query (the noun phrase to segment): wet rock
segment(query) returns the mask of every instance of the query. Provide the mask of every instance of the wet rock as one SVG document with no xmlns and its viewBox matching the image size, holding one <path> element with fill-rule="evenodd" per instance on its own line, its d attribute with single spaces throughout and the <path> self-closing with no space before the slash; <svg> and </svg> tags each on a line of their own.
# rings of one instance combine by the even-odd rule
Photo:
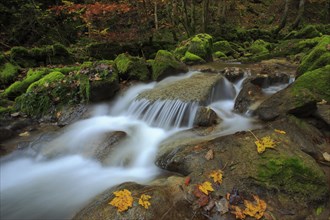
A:
<svg viewBox="0 0 330 220">
<path fill-rule="evenodd" d="M 118 79 L 108 78 L 110 79 L 106 79 L 98 81 L 92 81 L 90 84 L 90 101 L 93 102 L 98 102 L 112 99 L 116 94 L 119 90 L 119 84 Z"/>
<path fill-rule="evenodd" d="M 226 67 L 221 73 L 231 82 L 235 82 L 240 79 L 243 78 L 244 74 L 244 73 L 243 69 L 235 67 Z"/>
<path fill-rule="evenodd" d="M 85 105 L 78 105 L 76 106 L 68 106 L 64 108 L 61 112 L 58 112 L 57 116 L 57 125 L 61 127 L 71 124 L 75 122 L 81 118 L 87 110 Z"/>
<path fill-rule="evenodd" d="M 316 116 L 321 118 L 323 121 L 327 123 L 327 125 L 330 125 L 330 105 L 328 104 L 317 104 L 317 107 Z"/>
<path fill-rule="evenodd" d="M 200 73 L 192 76 L 192 77 L 167 84 L 163 84 L 151 90 L 146 91 L 142 93 L 138 96 L 138 99 L 146 99 L 152 102 L 158 100 L 180 100 L 184 102 L 197 102 L 203 105 L 207 105 L 213 100 L 217 100 L 223 95 L 227 88 L 224 88 L 224 80 L 222 76 L 218 74 L 205 74 Z M 215 95 L 212 97 L 213 93 Z"/>
<path fill-rule="evenodd" d="M 194 122 L 194 126 L 199 126 L 206 127 L 211 126 L 215 124 L 218 124 L 221 120 L 217 115 L 211 108 L 205 107 L 199 107 L 196 113 L 196 114 Z"/>
<path fill-rule="evenodd" d="M 128 182 L 112 188 L 105 191 L 96 197 L 84 208 L 73 217 L 73 220 L 97 220 L 102 219 L 106 220 L 133 219 L 166 219 L 170 220 L 175 219 L 190 219 L 194 218 L 201 219 L 207 219 L 200 214 L 197 214 L 192 211 L 189 201 L 186 199 L 187 189 L 183 189 L 184 177 L 173 176 L 168 178 L 158 178 L 149 185 L 141 185 L 136 183 Z M 115 207 L 108 204 L 114 197 L 113 192 L 118 190 L 128 189 L 133 194 L 133 207 L 124 212 L 118 212 Z M 143 193 L 151 196 L 150 202 L 151 204 L 147 210 L 138 204 L 138 199 Z"/>
<path fill-rule="evenodd" d="M 14 135 L 15 137 L 15 132 L 8 128 L 2 127 L 0 127 L 0 143 L 1 143 L 13 137 Z"/>
<path fill-rule="evenodd" d="M 193 180 L 192 183 L 200 183 L 209 179 L 209 173 L 213 170 L 222 169 L 224 173 L 223 181 L 220 188 L 211 193 L 211 197 L 224 196 L 234 188 L 238 190 L 245 200 L 247 195 L 256 194 L 261 198 L 267 202 L 267 209 L 272 210 L 273 215 L 279 219 L 285 218 L 282 208 L 285 207 L 292 212 L 292 219 L 304 218 L 310 214 L 317 207 L 327 201 L 329 194 L 329 187 L 326 178 L 322 170 L 310 155 L 314 155 L 324 151 L 326 141 L 323 136 L 318 130 L 296 118 L 292 116 L 291 117 L 275 121 L 261 129 L 250 132 L 241 132 L 236 134 L 210 139 L 203 139 L 191 141 L 180 142 L 174 140 L 162 145 L 159 153 L 157 156 L 156 164 L 162 168 L 167 170 L 187 175 Z M 262 154 L 258 154 L 255 143 L 256 137 L 260 138 L 267 136 L 271 137 L 276 143 L 275 149 L 268 149 Z M 213 152 L 213 159 L 208 160 L 205 156 L 211 149 Z M 286 134 L 281 134 L 274 132 L 274 128 L 286 131 Z"/>
</svg>

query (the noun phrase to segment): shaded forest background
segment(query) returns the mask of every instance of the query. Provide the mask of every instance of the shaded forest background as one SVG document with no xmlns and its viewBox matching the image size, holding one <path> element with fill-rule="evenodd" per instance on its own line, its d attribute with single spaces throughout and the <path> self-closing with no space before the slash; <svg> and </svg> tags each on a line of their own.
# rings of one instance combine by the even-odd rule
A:
<svg viewBox="0 0 330 220">
<path fill-rule="evenodd" d="M 69 46 L 75 45 L 75 47 L 88 45 L 94 42 L 133 42 L 141 44 L 148 42 L 174 43 L 187 38 L 197 33 L 210 33 L 216 40 L 245 41 L 260 39 L 265 39 L 269 41 L 282 38 L 295 29 L 299 29 L 308 24 L 328 24 L 330 17 L 330 0 L 324 0 L 185 0 L 103 0 L 98 1 L 78 0 L 71 1 L 57 0 L 13 0 L 0 2 L 0 47 L 4 52 L 14 46 L 21 46 L 32 47 L 59 43 Z"/>
</svg>

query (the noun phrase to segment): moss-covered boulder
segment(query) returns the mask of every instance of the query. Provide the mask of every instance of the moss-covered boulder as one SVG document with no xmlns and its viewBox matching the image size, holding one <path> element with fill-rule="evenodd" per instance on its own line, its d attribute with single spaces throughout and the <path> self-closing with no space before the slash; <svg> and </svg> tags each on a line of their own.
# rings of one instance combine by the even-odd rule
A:
<svg viewBox="0 0 330 220">
<path fill-rule="evenodd" d="M 253 54 L 257 54 L 261 55 L 269 53 L 269 51 L 271 44 L 262 40 L 259 39 L 259 40 L 254 41 L 250 47 L 248 49 L 249 52 Z"/>
<path fill-rule="evenodd" d="M 201 64 L 206 62 L 205 60 L 198 56 L 194 54 L 189 52 L 190 51 L 186 51 L 185 55 L 181 59 L 181 61 L 189 65 L 196 64 Z"/>
<path fill-rule="evenodd" d="M 188 69 L 185 64 L 179 61 L 171 52 L 164 50 L 159 50 L 157 53 L 155 58 L 151 65 L 152 65 L 152 80 L 160 81 L 161 80 L 169 76 L 187 72 L 189 70 Z"/>
<path fill-rule="evenodd" d="M 261 104 L 256 111 L 256 112 L 260 119 L 268 121 L 269 120 L 273 120 L 278 117 L 287 114 L 291 114 L 295 115 L 299 117 L 304 117 L 312 115 L 317 109 L 316 104 L 319 101 L 323 99 L 329 102 L 330 100 L 330 84 L 328 83 L 330 80 L 330 64 L 325 67 L 321 68 L 306 73 L 297 79 L 292 85 L 285 89 L 273 95 L 262 103 Z"/>
<path fill-rule="evenodd" d="M 0 81 L 1 85 L 4 85 L 13 82 L 13 81 L 17 76 L 19 72 L 19 68 L 18 66 L 8 62 L 9 63 L 6 63 L 2 66 L 0 68 Z"/>
<path fill-rule="evenodd" d="M 146 81 L 150 79 L 150 73 L 148 68 L 147 63 L 143 58 L 137 57 L 132 56 L 126 53 L 121 53 L 123 54 L 118 55 L 116 59 L 114 61 L 114 66 L 118 72 L 120 80 L 135 80 Z"/>
<path fill-rule="evenodd" d="M 41 78 L 49 72 L 47 69 L 43 68 L 35 70 L 33 69 L 31 69 L 29 70 L 26 76 L 23 80 L 15 82 L 5 89 L 3 96 L 13 100 L 18 96 L 26 92 L 27 88 L 33 83 Z"/>
<path fill-rule="evenodd" d="M 65 105 L 76 104 L 81 102 L 87 99 L 88 89 L 88 78 L 84 75 L 80 75 L 66 76 L 60 72 L 51 72 L 29 86 L 25 93 L 15 99 L 18 110 L 27 114 L 31 116 L 36 116 L 38 117 L 46 115 L 54 115 L 58 111 Z"/>
<path fill-rule="evenodd" d="M 312 25 L 308 25 L 306 26 L 293 34 L 294 38 L 300 38 L 302 39 L 311 38 L 319 37 L 323 34 L 317 30 L 316 26 Z"/>
<path fill-rule="evenodd" d="M 233 55 L 235 51 L 233 49 L 228 41 L 218 41 L 213 44 L 213 51 L 216 52 L 221 52 L 227 56 L 229 56 Z"/>
<path fill-rule="evenodd" d="M 194 36 L 185 41 L 181 42 L 178 47 L 174 50 L 175 55 L 181 58 L 185 56 L 187 51 L 190 53 L 195 55 L 201 58 L 206 61 L 212 61 L 213 41 L 213 37 L 207 34 L 198 34 Z"/>
<path fill-rule="evenodd" d="M 11 60 L 17 64 L 22 67 L 35 67 L 39 65 L 58 64 L 68 64 L 73 63 L 74 60 L 68 50 L 61 44 L 57 43 L 57 44 L 41 47 L 37 47 L 29 49 L 22 47 L 13 47 L 10 52 Z"/>
<path fill-rule="evenodd" d="M 329 48 L 330 40 L 330 35 L 326 35 L 322 37 L 317 39 L 319 41 L 317 45 L 306 55 L 303 58 L 300 65 L 297 70 L 298 76 L 299 76 L 305 73 L 305 72 L 313 70 L 324 66 L 330 64 L 330 52 Z"/>
<path fill-rule="evenodd" d="M 223 58 L 227 58 L 227 57 L 223 52 L 219 51 L 216 52 L 212 55 L 216 58 L 220 58 L 219 59 Z"/>
</svg>

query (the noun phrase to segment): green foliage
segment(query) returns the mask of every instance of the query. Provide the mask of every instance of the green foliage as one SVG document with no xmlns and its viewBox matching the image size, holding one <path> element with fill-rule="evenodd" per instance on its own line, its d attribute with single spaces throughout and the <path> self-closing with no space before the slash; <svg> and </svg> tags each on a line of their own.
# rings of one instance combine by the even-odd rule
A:
<svg viewBox="0 0 330 220">
<path fill-rule="evenodd" d="M 312 93 L 319 99 L 324 99 L 329 102 L 330 102 L 330 69 L 330 64 L 326 66 L 315 70 L 306 72 L 295 81 L 292 86 L 292 91 L 295 96 L 301 96 L 304 94 L 304 90 L 307 90 Z"/>
<path fill-rule="evenodd" d="M 252 45 L 249 47 L 248 51 L 254 54 L 258 54 L 260 55 L 269 53 L 269 50 L 271 46 L 271 44 L 262 40 L 259 39 L 259 40 L 254 41 Z"/>
<path fill-rule="evenodd" d="M 218 51 L 214 53 L 214 56 L 217 58 L 227 58 L 227 57 L 223 52 L 219 51 Z"/>
<path fill-rule="evenodd" d="M 201 63 L 205 63 L 205 60 L 198 56 L 194 54 L 189 52 L 188 50 L 185 54 L 185 56 L 181 58 L 181 61 L 187 64 L 194 64 Z"/>
<path fill-rule="evenodd" d="M 28 88 L 26 92 L 28 93 L 33 91 L 40 90 L 38 89 L 42 90 L 43 88 L 47 88 L 51 85 L 48 84 L 55 83 L 64 79 L 64 75 L 60 72 L 51 72 L 39 80 L 31 84 Z"/>
<path fill-rule="evenodd" d="M 321 170 L 316 166 L 312 164 L 306 162 L 299 158 L 295 157 L 284 157 L 278 156 L 273 158 L 267 158 L 266 162 L 260 165 L 258 173 L 258 180 L 269 188 L 285 192 L 297 198 L 307 198 L 311 201 L 320 200 L 326 197 L 329 192 L 327 185 L 325 176 Z"/>
<path fill-rule="evenodd" d="M 313 25 L 308 25 L 306 26 L 294 34 L 294 38 L 304 38 L 302 39 L 311 38 L 319 37 L 323 34 L 322 33 L 318 31 L 316 27 Z"/>
<path fill-rule="evenodd" d="M 327 47 L 330 43 L 330 35 L 326 35 L 318 39 L 319 43 L 312 49 L 310 53 L 303 57 L 302 61 L 297 70 L 298 74 L 301 75 L 308 71 L 318 68 L 319 68 L 325 65 L 330 64 L 329 55 L 330 51 L 328 51 Z"/>
<path fill-rule="evenodd" d="M 4 66 L 0 68 L 0 83 L 3 84 L 7 84 L 13 81 L 17 76 L 19 72 L 19 67 L 10 63 L 5 63 L 5 65 Z"/>
</svg>

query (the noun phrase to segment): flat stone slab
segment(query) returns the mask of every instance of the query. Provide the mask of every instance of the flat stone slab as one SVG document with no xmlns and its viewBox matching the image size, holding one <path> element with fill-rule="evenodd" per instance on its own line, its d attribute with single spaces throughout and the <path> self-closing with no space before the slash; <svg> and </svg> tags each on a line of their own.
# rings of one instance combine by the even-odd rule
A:
<svg viewBox="0 0 330 220">
<path fill-rule="evenodd" d="M 199 73 L 188 78 L 184 79 L 160 86 L 142 93 L 136 99 L 145 99 L 151 102 L 159 100 L 179 100 L 183 102 L 196 102 L 202 105 L 207 105 L 212 101 L 220 99 L 224 93 L 228 93 L 227 88 L 225 88 L 226 84 L 225 80 L 223 76 L 219 74 L 209 73 Z M 231 92 L 235 93 L 234 87 Z"/>
</svg>

